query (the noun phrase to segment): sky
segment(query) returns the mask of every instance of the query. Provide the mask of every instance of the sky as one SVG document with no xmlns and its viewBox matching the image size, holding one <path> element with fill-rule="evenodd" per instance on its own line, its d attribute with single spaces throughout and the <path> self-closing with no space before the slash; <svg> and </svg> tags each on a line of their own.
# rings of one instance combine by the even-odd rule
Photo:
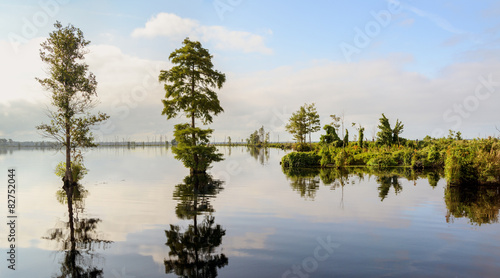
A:
<svg viewBox="0 0 500 278">
<path fill-rule="evenodd" d="M 98 141 L 150 141 L 162 138 L 173 139 L 173 125 L 189 121 L 184 117 L 168 120 L 162 114 L 165 92 L 158 78 L 160 70 L 170 70 L 169 54 L 181 46 L 185 37 L 198 41 L 213 54 L 214 68 L 226 74 L 227 81 L 217 95 L 225 112 L 217 116 L 209 127 L 214 129 L 213 141 L 225 141 L 229 135 L 233 142 L 243 140 L 262 126 L 269 132 L 271 141 L 291 141 L 293 137 L 284 130 L 289 117 L 305 103 L 315 103 L 322 125 L 331 123 L 330 114 L 341 115 L 353 141 L 356 132 L 351 123 L 366 127 L 365 136 L 370 140 L 375 136 L 379 119 L 384 112 L 393 126 L 398 118 L 404 125 L 403 137 L 411 139 L 446 136 L 449 130 L 460 131 L 464 138 L 498 136 L 500 127 L 500 63 L 500 1 L 407 1 L 387 0 L 365 1 L 330 1 L 168 0 L 128 1 L 66 0 L 14 1 L 0 0 L 0 73 L 2 84 L 0 91 L 0 138 L 8 138 L 18 141 L 46 141 L 36 130 L 37 125 L 49 122 L 47 111 L 50 107 L 50 92 L 45 91 L 35 79 L 47 77 L 46 67 L 39 57 L 40 45 L 54 29 L 53 23 L 60 21 L 64 26 L 71 24 L 82 30 L 86 39 L 91 41 L 84 61 L 97 78 L 98 110 L 109 114 L 110 120 L 93 131 Z M 312 135 L 312 140 L 319 140 L 322 130 Z"/>
</svg>

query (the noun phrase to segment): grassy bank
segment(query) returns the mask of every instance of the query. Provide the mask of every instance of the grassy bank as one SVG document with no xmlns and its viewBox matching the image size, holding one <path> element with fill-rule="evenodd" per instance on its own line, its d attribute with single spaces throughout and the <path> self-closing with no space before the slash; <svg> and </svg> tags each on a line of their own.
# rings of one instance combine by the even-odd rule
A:
<svg viewBox="0 0 500 278">
<path fill-rule="evenodd" d="M 338 147 L 332 144 L 324 144 L 316 143 L 295 149 L 309 150 L 305 152 L 296 151 L 289 153 L 282 158 L 282 166 L 294 168 L 309 167 L 328 167 L 341 168 L 353 166 L 368 166 L 378 168 L 382 168 L 399 166 L 416 170 L 442 170 L 449 185 L 472 184 L 500 184 L 500 140 L 495 138 L 468 140 L 440 139 L 428 139 L 421 141 L 407 140 L 404 145 L 394 145 L 390 146 L 382 145 L 372 142 L 364 142 L 363 147 L 359 147 L 357 143 L 350 143 L 343 147 Z"/>
</svg>

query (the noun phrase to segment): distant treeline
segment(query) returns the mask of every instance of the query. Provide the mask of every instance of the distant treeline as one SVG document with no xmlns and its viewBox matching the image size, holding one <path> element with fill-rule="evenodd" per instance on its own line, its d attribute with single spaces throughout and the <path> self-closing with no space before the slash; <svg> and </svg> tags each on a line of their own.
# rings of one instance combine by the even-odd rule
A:
<svg viewBox="0 0 500 278">
<path fill-rule="evenodd" d="M 6 139 L 0 138 L 0 148 L 21 147 L 32 148 L 36 148 L 40 147 L 45 148 L 45 147 L 50 148 L 57 147 L 60 145 L 59 144 L 55 142 L 45 141 L 39 141 L 41 142 L 35 141 L 22 141 L 24 142 L 18 141 L 14 141 L 11 139 Z"/>
</svg>

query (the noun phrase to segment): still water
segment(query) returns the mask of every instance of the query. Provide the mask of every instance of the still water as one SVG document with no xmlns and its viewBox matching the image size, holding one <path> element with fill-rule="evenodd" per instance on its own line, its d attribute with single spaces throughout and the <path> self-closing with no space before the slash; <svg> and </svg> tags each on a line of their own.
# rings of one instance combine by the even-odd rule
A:
<svg viewBox="0 0 500 278">
<path fill-rule="evenodd" d="M 0 226 L 0 277 L 76 277 L 76 272 L 82 277 L 291 277 L 423 277 L 496 277 L 500 271 L 500 225 L 498 221 L 500 195 L 497 188 L 485 188 L 478 192 L 464 192 L 457 189 L 447 189 L 444 180 L 434 173 L 419 175 L 387 171 L 383 173 L 323 171 L 283 172 L 278 160 L 286 153 L 278 149 L 252 150 L 241 147 L 220 149 L 226 160 L 214 165 L 209 176 L 190 177 L 189 173 L 168 149 L 157 147 L 140 148 L 101 148 L 85 154 L 85 164 L 89 171 L 77 191 L 72 206 L 74 220 L 70 220 L 61 180 L 53 172 L 63 155 L 51 150 L 14 150 L 0 153 L 3 184 L 7 184 L 7 168 L 15 167 L 17 174 L 16 270 L 8 269 L 8 225 Z M 0 217 L 7 222 L 7 186 L 1 186 Z M 70 227 L 75 237 L 70 239 Z"/>
</svg>

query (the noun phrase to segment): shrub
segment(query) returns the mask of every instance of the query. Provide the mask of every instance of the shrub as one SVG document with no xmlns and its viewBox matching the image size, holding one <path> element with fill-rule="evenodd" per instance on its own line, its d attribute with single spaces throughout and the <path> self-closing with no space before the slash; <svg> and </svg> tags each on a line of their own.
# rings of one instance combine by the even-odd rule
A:
<svg viewBox="0 0 500 278">
<path fill-rule="evenodd" d="M 335 152 L 333 149 L 334 148 L 330 145 L 323 145 L 319 153 L 320 157 L 321 155 L 320 165 L 323 167 L 328 166 L 326 165 L 334 163 L 333 158 L 333 156 Z"/>
<path fill-rule="evenodd" d="M 334 159 L 334 160 L 336 167 L 343 167 L 348 165 L 348 158 L 350 157 L 348 153 L 346 151 L 342 150 L 337 153 Z"/>
<path fill-rule="evenodd" d="M 451 147 L 447 152 L 447 155 L 445 163 L 445 177 L 449 185 L 461 185 L 469 183 L 478 183 L 479 179 L 478 171 L 475 167 L 472 159 L 471 150 L 467 148 L 459 146 Z"/>
<path fill-rule="evenodd" d="M 282 166 L 285 167 L 316 167 L 320 166 L 320 163 L 321 157 L 317 154 L 313 152 L 291 152 L 283 157 L 281 161 Z"/>
<path fill-rule="evenodd" d="M 72 162 L 71 166 L 72 170 L 73 181 L 76 182 L 80 181 L 87 173 L 87 170 L 83 164 L 78 161 Z M 56 166 L 55 173 L 56 175 L 62 178 L 65 176 L 66 168 L 66 164 L 65 162 L 61 162 Z"/>
<path fill-rule="evenodd" d="M 292 145 L 292 149 L 297 152 L 307 152 L 311 151 L 311 146 L 309 144 L 305 143 L 296 143 Z"/>
<path fill-rule="evenodd" d="M 388 167 L 397 166 L 397 164 L 396 162 L 390 154 L 381 154 L 370 159 L 367 164 L 369 166 Z"/>
</svg>

